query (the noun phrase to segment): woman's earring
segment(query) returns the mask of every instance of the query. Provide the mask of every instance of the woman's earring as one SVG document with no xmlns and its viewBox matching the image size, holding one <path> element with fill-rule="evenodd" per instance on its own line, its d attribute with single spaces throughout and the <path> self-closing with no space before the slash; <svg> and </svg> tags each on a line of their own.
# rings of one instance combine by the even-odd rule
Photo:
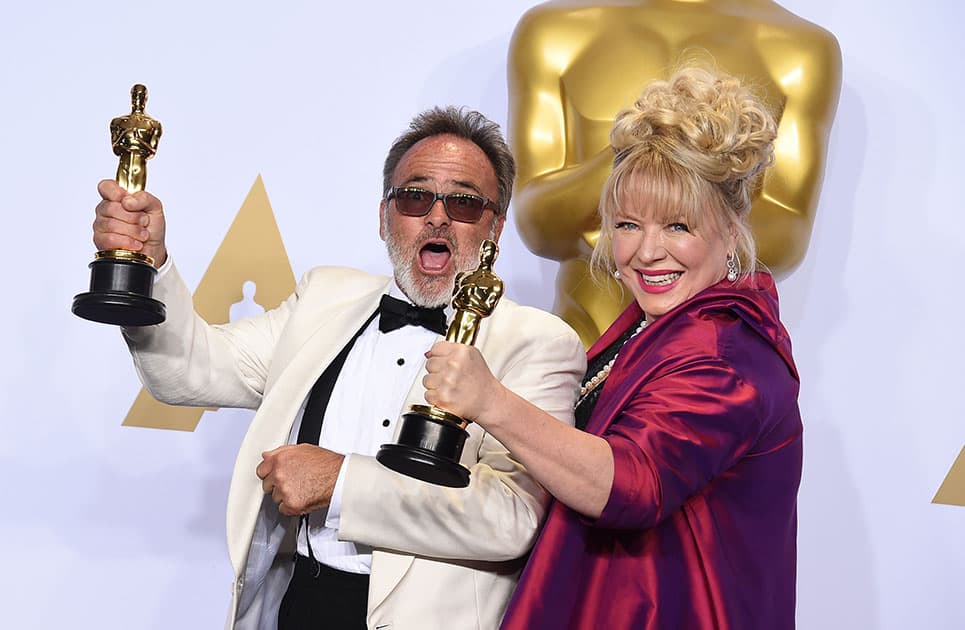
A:
<svg viewBox="0 0 965 630">
<path fill-rule="evenodd" d="M 737 256 L 734 254 L 729 254 L 726 261 L 727 272 L 726 277 L 728 281 L 735 282 L 738 277 L 738 267 Z"/>
<path fill-rule="evenodd" d="M 616 271 L 613 271 L 612 275 L 615 279 L 619 279 L 621 278 L 621 274 L 619 270 L 614 270 Z"/>
</svg>

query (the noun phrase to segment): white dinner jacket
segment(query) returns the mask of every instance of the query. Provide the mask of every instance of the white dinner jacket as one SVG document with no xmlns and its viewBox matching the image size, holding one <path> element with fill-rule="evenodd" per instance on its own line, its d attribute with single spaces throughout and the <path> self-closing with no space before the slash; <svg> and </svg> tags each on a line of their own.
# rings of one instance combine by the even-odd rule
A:
<svg viewBox="0 0 965 630">
<path fill-rule="evenodd" d="M 295 420 L 317 378 L 378 305 L 392 279 L 345 268 L 323 267 L 309 271 L 286 302 L 260 316 L 222 325 L 208 325 L 194 313 L 190 293 L 172 264 L 155 285 L 154 295 L 167 306 L 167 320 L 161 325 L 123 330 L 140 377 L 153 396 L 170 404 L 258 409 L 237 455 L 227 506 L 227 545 L 235 576 L 227 628 L 239 630 L 275 630 L 278 605 L 289 580 L 296 519 L 282 516 L 263 492 L 255 471 L 263 452 L 287 443 Z M 547 494 L 491 435 L 472 423 L 461 460 L 472 472 L 468 489 L 446 488 L 413 480 L 382 467 L 372 457 L 353 455 L 346 471 L 339 538 L 373 547 L 367 622 L 371 630 L 496 629 L 503 613 L 525 555 L 534 541 L 545 510 Z M 492 316 L 483 321 L 476 344 L 492 371 L 508 388 L 565 422 L 573 423 L 573 404 L 585 366 L 585 352 L 575 332 L 553 315 L 502 299 Z M 424 404 L 423 369 L 404 404 Z"/>
</svg>

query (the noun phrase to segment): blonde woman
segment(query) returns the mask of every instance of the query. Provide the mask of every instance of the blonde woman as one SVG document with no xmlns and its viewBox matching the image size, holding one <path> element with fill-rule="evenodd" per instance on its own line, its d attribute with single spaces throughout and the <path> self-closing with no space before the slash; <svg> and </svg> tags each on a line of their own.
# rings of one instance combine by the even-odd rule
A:
<svg viewBox="0 0 965 630">
<path fill-rule="evenodd" d="M 688 66 L 646 88 L 633 106 L 619 114 L 610 133 L 615 162 L 600 199 L 602 234 L 594 258 L 596 267 L 616 275 L 635 299 L 592 348 L 576 411 L 581 430 L 566 426 L 500 385 L 474 348 L 441 342 L 432 348 L 425 379 L 427 401 L 475 421 L 500 441 L 556 497 L 502 625 L 512 630 L 722 628 L 775 630 L 794 626 L 796 543 L 796 498 L 801 475 L 802 427 L 797 401 L 799 382 L 787 333 L 779 319 L 777 294 L 770 274 L 756 269 L 755 247 L 748 221 L 751 193 L 763 169 L 772 162 L 776 124 L 759 98 L 732 76 Z"/>
</svg>

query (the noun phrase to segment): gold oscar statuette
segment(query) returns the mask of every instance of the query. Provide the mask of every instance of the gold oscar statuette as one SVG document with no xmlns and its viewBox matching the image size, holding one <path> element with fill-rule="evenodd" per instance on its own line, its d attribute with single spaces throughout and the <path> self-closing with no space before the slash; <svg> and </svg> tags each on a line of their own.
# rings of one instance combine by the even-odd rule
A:
<svg viewBox="0 0 965 630">
<path fill-rule="evenodd" d="M 116 249 L 98 251 L 89 266 L 91 270 L 90 291 L 73 297 L 72 312 L 82 318 L 102 323 L 126 326 L 142 326 L 162 323 L 165 318 L 165 305 L 151 297 L 156 271 L 153 258 L 134 251 Z M 146 189 L 146 162 L 155 155 L 162 132 L 162 124 L 144 113 L 147 97 L 147 87 L 138 83 L 131 88 L 131 113 L 113 119 L 110 124 L 111 139 L 114 153 L 120 158 L 116 177 L 118 184 L 132 194 Z"/>
<path fill-rule="evenodd" d="M 469 484 L 470 471 L 459 463 L 468 433 L 466 429 L 470 421 L 431 405 L 413 405 L 403 414 L 397 443 L 381 445 L 376 459 L 385 466 L 399 473 L 434 484 L 451 487 L 465 487 Z M 475 270 L 463 272 L 456 276 L 451 302 L 455 314 L 447 332 L 446 341 L 474 345 L 481 321 L 492 313 L 503 293 L 503 281 L 491 270 L 499 249 L 493 240 L 484 240 L 480 248 L 480 263 Z"/>
</svg>

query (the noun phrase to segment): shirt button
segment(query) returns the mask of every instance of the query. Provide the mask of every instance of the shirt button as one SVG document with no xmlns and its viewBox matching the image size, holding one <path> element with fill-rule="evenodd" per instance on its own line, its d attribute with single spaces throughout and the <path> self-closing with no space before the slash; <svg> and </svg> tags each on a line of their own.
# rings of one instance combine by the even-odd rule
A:
<svg viewBox="0 0 965 630">
<path fill-rule="evenodd" d="M 400 358 L 398 359 L 397 360 L 397 365 L 401 366 L 404 365 L 405 361 L 404 358 Z"/>
<path fill-rule="evenodd" d="M 384 427 L 386 427 L 390 426 L 390 420 L 388 419 L 384 419 L 382 423 L 383 428 Z"/>
</svg>

